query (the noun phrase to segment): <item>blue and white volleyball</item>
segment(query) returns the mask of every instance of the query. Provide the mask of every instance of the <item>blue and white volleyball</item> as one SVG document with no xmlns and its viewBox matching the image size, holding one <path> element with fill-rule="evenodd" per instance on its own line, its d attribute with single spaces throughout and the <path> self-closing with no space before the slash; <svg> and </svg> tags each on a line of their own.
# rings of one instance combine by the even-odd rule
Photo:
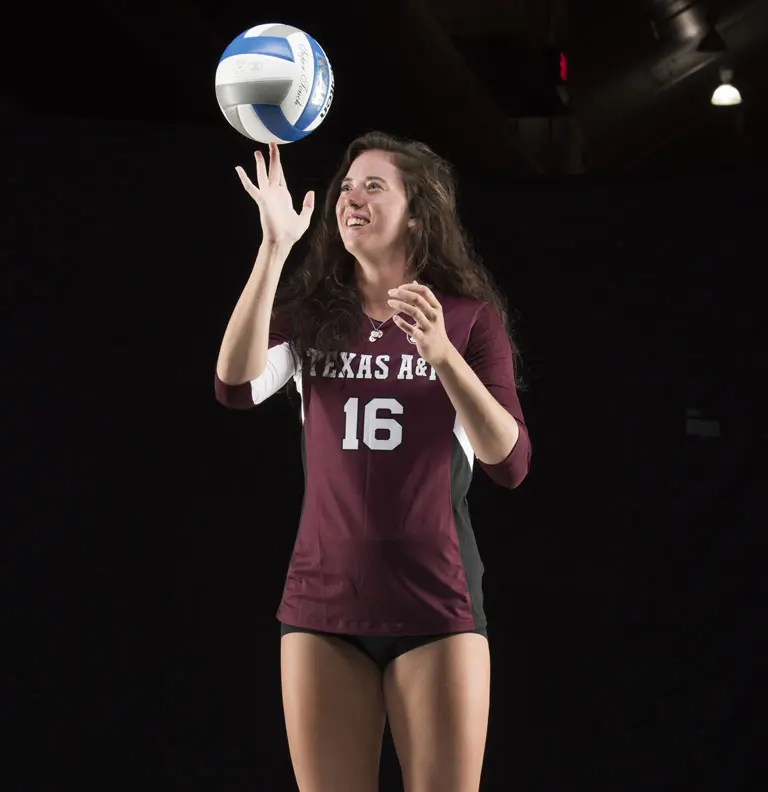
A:
<svg viewBox="0 0 768 792">
<path fill-rule="evenodd" d="M 243 135 L 257 142 L 282 144 L 298 141 L 317 129 L 327 115 L 333 99 L 334 79 L 330 63 L 324 51 L 312 37 L 293 26 L 282 24 L 263 24 L 248 29 L 233 40 L 222 54 L 215 74 L 215 87 L 217 102 L 225 117 L 232 127 Z"/>
</svg>

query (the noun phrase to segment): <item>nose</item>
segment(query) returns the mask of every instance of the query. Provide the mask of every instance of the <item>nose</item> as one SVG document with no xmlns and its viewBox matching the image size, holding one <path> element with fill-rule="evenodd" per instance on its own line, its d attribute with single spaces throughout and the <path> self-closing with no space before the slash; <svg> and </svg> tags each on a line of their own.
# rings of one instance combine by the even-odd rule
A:
<svg viewBox="0 0 768 792">
<path fill-rule="evenodd" d="M 345 191 L 346 203 L 349 207 L 357 209 L 361 207 L 362 205 L 361 199 L 357 188 L 350 188 Z"/>
</svg>

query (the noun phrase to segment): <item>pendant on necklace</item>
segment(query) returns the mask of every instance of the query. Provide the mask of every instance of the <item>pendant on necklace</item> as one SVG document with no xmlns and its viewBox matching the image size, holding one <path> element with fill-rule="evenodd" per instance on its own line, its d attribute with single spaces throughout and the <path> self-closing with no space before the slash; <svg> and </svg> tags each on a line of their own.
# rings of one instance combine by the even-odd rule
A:
<svg viewBox="0 0 768 792">
<path fill-rule="evenodd" d="M 379 338 L 383 337 L 383 332 L 380 330 L 374 330 L 370 333 L 369 338 L 369 342 L 374 342 Z"/>
</svg>

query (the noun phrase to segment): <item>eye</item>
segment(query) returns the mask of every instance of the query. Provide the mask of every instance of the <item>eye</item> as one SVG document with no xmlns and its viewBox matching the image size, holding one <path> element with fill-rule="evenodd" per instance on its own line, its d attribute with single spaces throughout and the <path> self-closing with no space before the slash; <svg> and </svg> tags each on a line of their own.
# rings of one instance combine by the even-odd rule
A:
<svg viewBox="0 0 768 792">
<path fill-rule="evenodd" d="M 377 182 L 373 181 L 366 184 L 366 189 L 371 190 L 379 190 L 383 189 L 381 184 Z M 348 183 L 343 183 L 340 188 L 340 192 L 350 191 L 351 185 Z"/>
</svg>

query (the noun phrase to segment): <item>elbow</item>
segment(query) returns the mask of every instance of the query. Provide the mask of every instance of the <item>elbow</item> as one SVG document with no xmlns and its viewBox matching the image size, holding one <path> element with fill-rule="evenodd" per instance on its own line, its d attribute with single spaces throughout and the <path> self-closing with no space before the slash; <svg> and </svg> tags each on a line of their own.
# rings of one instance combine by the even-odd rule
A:
<svg viewBox="0 0 768 792">
<path fill-rule="evenodd" d="M 215 399 L 226 408 L 242 410 L 249 409 L 254 406 L 250 383 L 245 383 L 237 385 L 233 385 L 223 382 L 216 373 L 215 375 L 214 386 Z"/>
<path fill-rule="evenodd" d="M 526 427 L 519 423 L 519 433 L 516 443 L 507 457 L 499 463 L 491 465 L 481 462 L 483 468 L 492 480 L 499 485 L 508 489 L 515 489 L 521 485 L 526 478 L 530 469 L 531 451 L 531 443 Z"/>
<path fill-rule="evenodd" d="M 519 487 L 527 477 L 529 470 L 529 466 L 527 466 L 512 470 L 508 476 L 505 479 L 503 486 L 509 489 L 515 489 Z"/>
<path fill-rule="evenodd" d="M 527 477 L 529 470 L 529 465 L 516 464 L 505 467 L 498 466 L 494 469 L 485 468 L 489 475 L 494 482 L 503 487 L 510 490 L 518 488 Z"/>
</svg>

